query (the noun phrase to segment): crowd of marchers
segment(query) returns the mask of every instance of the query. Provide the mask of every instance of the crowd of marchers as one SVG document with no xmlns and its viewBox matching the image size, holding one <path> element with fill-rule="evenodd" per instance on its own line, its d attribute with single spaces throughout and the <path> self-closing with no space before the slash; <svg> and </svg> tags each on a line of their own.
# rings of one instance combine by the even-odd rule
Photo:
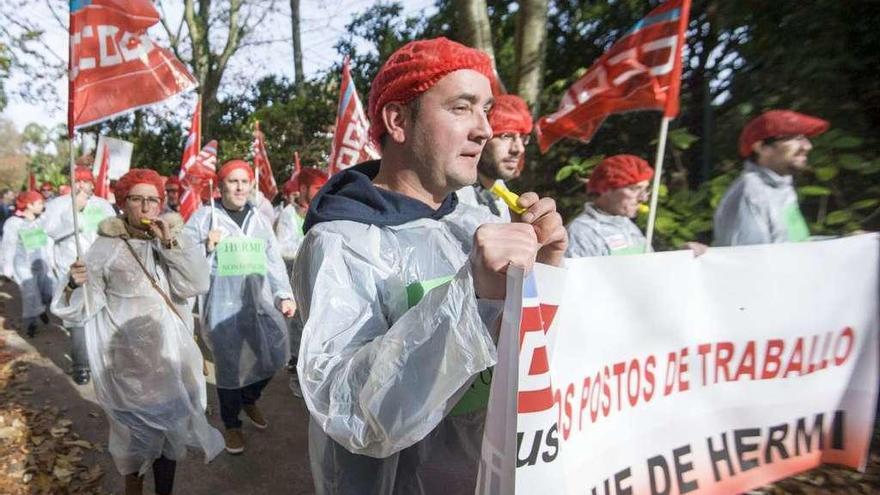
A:
<svg viewBox="0 0 880 495">
<path fill-rule="evenodd" d="M 528 191 L 517 198 L 516 213 L 491 190 L 516 176 L 534 127 L 527 105 L 517 95 L 493 94 L 494 70 L 486 54 L 442 38 L 412 42 L 395 51 L 372 81 L 368 110 L 371 137 L 381 150 L 382 160 L 363 163 L 329 177 L 317 168 L 305 167 L 283 185 L 283 203 L 274 209 L 256 191 L 253 168 L 243 160 L 228 161 L 215 174 L 220 194 L 185 221 L 178 215 L 181 182 L 146 169 L 132 169 L 114 184 L 115 205 L 94 195 L 94 179 L 88 167 L 77 167 L 72 189 L 55 196 L 51 186 L 18 194 L 3 192 L 0 268 L 21 290 L 23 329 L 32 337 L 53 313 L 69 333 L 73 380 L 81 386 L 91 382 L 109 423 L 109 453 L 124 480 L 126 495 L 142 493 L 144 475 L 152 469 L 157 495 L 172 493 L 176 464 L 192 446 L 210 460 L 220 453 L 243 454 L 247 443 L 242 431 L 243 417 L 262 430 L 270 427 L 259 406 L 261 392 L 286 365 L 293 394 L 303 399 L 309 410 L 309 455 L 316 491 L 321 494 L 453 494 L 474 492 L 489 388 L 471 386 L 495 361 L 507 266 L 562 265 L 564 257 L 629 255 L 651 250 L 633 219 L 649 196 L 654 171 L 643 158 L 625 153 L 606 158 L 593 171 L 586 185 L 590 197 L 580 214 L 565 227 L 552 199 Z M 779 109 L 762 114 L 744 126 L 738 142 L 744 170 L 725 194 L 715 214 L 714 246 L 807 241 L 810 234 L 797 202 L 792 176 L 806 168 L 811 138 L 829 128 L 824 120 Z M 207 395 L 205 358 L 193 335 L 198 331 L 213 362 L 222 433 L 206 420 Z M 711 248 L 695 242 L 686 244 L 698 255 Z"/>
</svg>

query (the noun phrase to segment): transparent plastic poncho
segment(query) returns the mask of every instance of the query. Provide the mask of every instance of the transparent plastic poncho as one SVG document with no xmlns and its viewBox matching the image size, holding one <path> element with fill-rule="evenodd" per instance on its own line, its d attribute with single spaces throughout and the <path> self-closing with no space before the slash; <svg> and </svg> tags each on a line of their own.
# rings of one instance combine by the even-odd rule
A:
<svg viewBox="0 0 880 495">
<path fill-rule="evenodd" d="M 644 253 L 646 238 L 633 221 L 624 216 L 608 214 L 600 210 L 591 203 L 586 203 L 582 212 L 566 226 L 568 237 L 568 247 L 565 255 L 570 258 L 579 257 L 639 254 Z"/>
<path fill-rule="evenodd" d="M 0 243 L 0 263 L 3 275 L 11 279 L 18 285 L 21 297 L 22 317 L 26 319 L 37 317 L 46 310 L 54 291 L 55 281 L 53 270 L 53 243 L 42 227 L 39 219 L 29 220 L 22 217 L 15 216 L 8 219 L 3 225 L 2 243 Z"/>
<path fill-rule="evenodd" d="M 488 388 L 477 389 L 474 385 L 480 374 L 495 364 L 495 347 L 492 333 L 500 316 L 503 301 L 476 300 L 469 260 L 474 231 L 480 224 L 500 221 L 486 211 L 460 204 L 455 211 L 439 220 L 423 219 L 392 227 L 381 227 L 346 221 L 322 222 L 309 231 L 297 257 L 293 275 L 299 306 L 305 325 L 298 366 L 299 377 L 310 414 L 310 460 L 318 494 L 407 494 L 472 492 L 476 482 Z"/>
<path fill-rule="evenodd" d="M 53 199 L 47 202 L 45 210 L 39 219 L 42 227 L 48 235 L 54 242 L 54 273 L 57 280 L 65 280 L 69 267 L 76 259 L 76 248 L 72 208 L 70 195 L 68 194 Z M 86 206 L 78 215 L 80 231 L 80 241 L 83 252 L 87 251 L 98 236 L 98 225 L 103 219 L 115 216 L 115 210 L 109 202 L 97 196 L 91 196 L 87 201 Z"/>
</svg>

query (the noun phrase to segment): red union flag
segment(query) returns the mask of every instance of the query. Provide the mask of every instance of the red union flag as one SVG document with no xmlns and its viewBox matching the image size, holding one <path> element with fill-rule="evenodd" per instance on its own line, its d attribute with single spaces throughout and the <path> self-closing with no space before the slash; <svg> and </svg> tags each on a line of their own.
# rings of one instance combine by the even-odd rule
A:
<svg viewBox="0 0 880 495">
<path fill-rule="evenodd" d="M 601 57 L 567 90 L 556 112 L 540 119 L 536 126 L 539 146 L 542 152 L 564 137 L 571 137 L 588 142 L 607 116 L 617 113 L 642 110 L 662 110 L 667 118 L 678 115 L 681 72 L 681 52 L 690 9 L 690 0 L 669 0 L 658 7 L 637 23 Z"/>
<path fill-rule="evenodd" d="M 89 125 L 141 107 L 156 103 L 195 86 L 196 82 L 184 66 L 170 51 L 155 44 L 147 34 L 147 29 L 160 21 L 160 15 L 150 0 L 70 0 L 70 46 L 68 126 L 71 133 L 73 129 Z"/>
<path fill-rule="evenodd" d="M 253 156 L 254 168 L 258 175 L 259 189 L 268 201 L 272 201 L 278 193 L 277 185 L 270 164 L 265 146 L 264 135 L 259 128 L 259 122 L 255 122 L 253 149 Z"/>
<path fill-rule="evenodd" d="M 217 151 L 218 144 L 216 140 L 210 140 L 202 149 L 195 158 L 193 163 L 185 170 L 181 170 L 180 176 L 183 192 L 181 196 L 179 212 L 186 221 L 202 204 L 202 197 L 208 188 L 216 185 L 216 178 L 214 173 L 216 169 Z"/>
<path fill-rule="evenodd" d="M 187 171 L 196 161 L 199 154 L 199 150 L 201 146 L 201 103 L 200 98 L 197 102 L 195 111 L 193 115 L 189 132 L 184 148 L 180 171 L 180 178 L 184 177 Z M 216 156 L 216 146 L 214 155 Z"/>
<path fill-rule="evenodd" d="M 362 105 L 351 77 L 348 58 L 346 58 L 343 67 L 341 86 L 333 139 L 331 147 L 329 171 L 331 175 L 364 161 L 379 158 L 380 154 L 369 138 L 369 123 L 366 118 Z"/>
</svg>

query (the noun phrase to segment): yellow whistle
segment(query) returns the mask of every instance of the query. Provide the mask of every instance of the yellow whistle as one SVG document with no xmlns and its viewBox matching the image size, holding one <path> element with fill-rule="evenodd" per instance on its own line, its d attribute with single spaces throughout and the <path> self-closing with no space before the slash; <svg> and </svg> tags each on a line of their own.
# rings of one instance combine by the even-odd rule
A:
<svg viewBox="0 0 880 495">
<path fill-rule="evenodd" d="M 141 219 L 141 223 L 144 225 L 149 225 L 153 222 L 151 220 L 147 219 Z"/>
<path fill-rule="evenodd" d="M 640 203 L 638 207 L 638 212 L 641 214 L 645 214 L 649 213 L 650 209 L 650 207 L 644 203 Z"/>
<path fill-rule="evenodd" d="M 517 203 L 519 196 L 508 189 L 500 182 L 496 182 L 491 188 L 490 191 L 495 195 L 502 199 L 509 209 L 518 214 L 524 213 L 527 210 Z"/>
</svg>

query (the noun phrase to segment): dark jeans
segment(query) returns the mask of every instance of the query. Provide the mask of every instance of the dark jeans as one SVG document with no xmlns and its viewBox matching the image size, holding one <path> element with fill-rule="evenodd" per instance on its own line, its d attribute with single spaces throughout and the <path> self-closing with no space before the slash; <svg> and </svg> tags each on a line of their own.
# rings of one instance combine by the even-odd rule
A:
<svg viewBox="0 0 880 495">
<path fill-rule="evenodd" d="M 154 486 L 156 495 L 172 495 L 176 466 L 176 461 L 171 460 L 162 456 L 154 461 L 152 465 L 152 470 L 154 478 Z M 130 476 L 136 476 L 135 472 Z"/>
<path fill-rule="evenodd" d="M 73 371 L 90 370 L 84 327 L 80 326 L 73 326 L 71 327 L 66 327 L 70 335 L 70 353 Z"/>
<path fill-rule="evenodd" d="M 228 429 L 241 427 L 242 423 L 239 416 L 243 406 L 254 405 L 260 398 L 263 390 L 272 378 L 269 378 L 238 389 L 231 389 L 217 388 L 221 417 L 225 427 Z"/>
</svg>

